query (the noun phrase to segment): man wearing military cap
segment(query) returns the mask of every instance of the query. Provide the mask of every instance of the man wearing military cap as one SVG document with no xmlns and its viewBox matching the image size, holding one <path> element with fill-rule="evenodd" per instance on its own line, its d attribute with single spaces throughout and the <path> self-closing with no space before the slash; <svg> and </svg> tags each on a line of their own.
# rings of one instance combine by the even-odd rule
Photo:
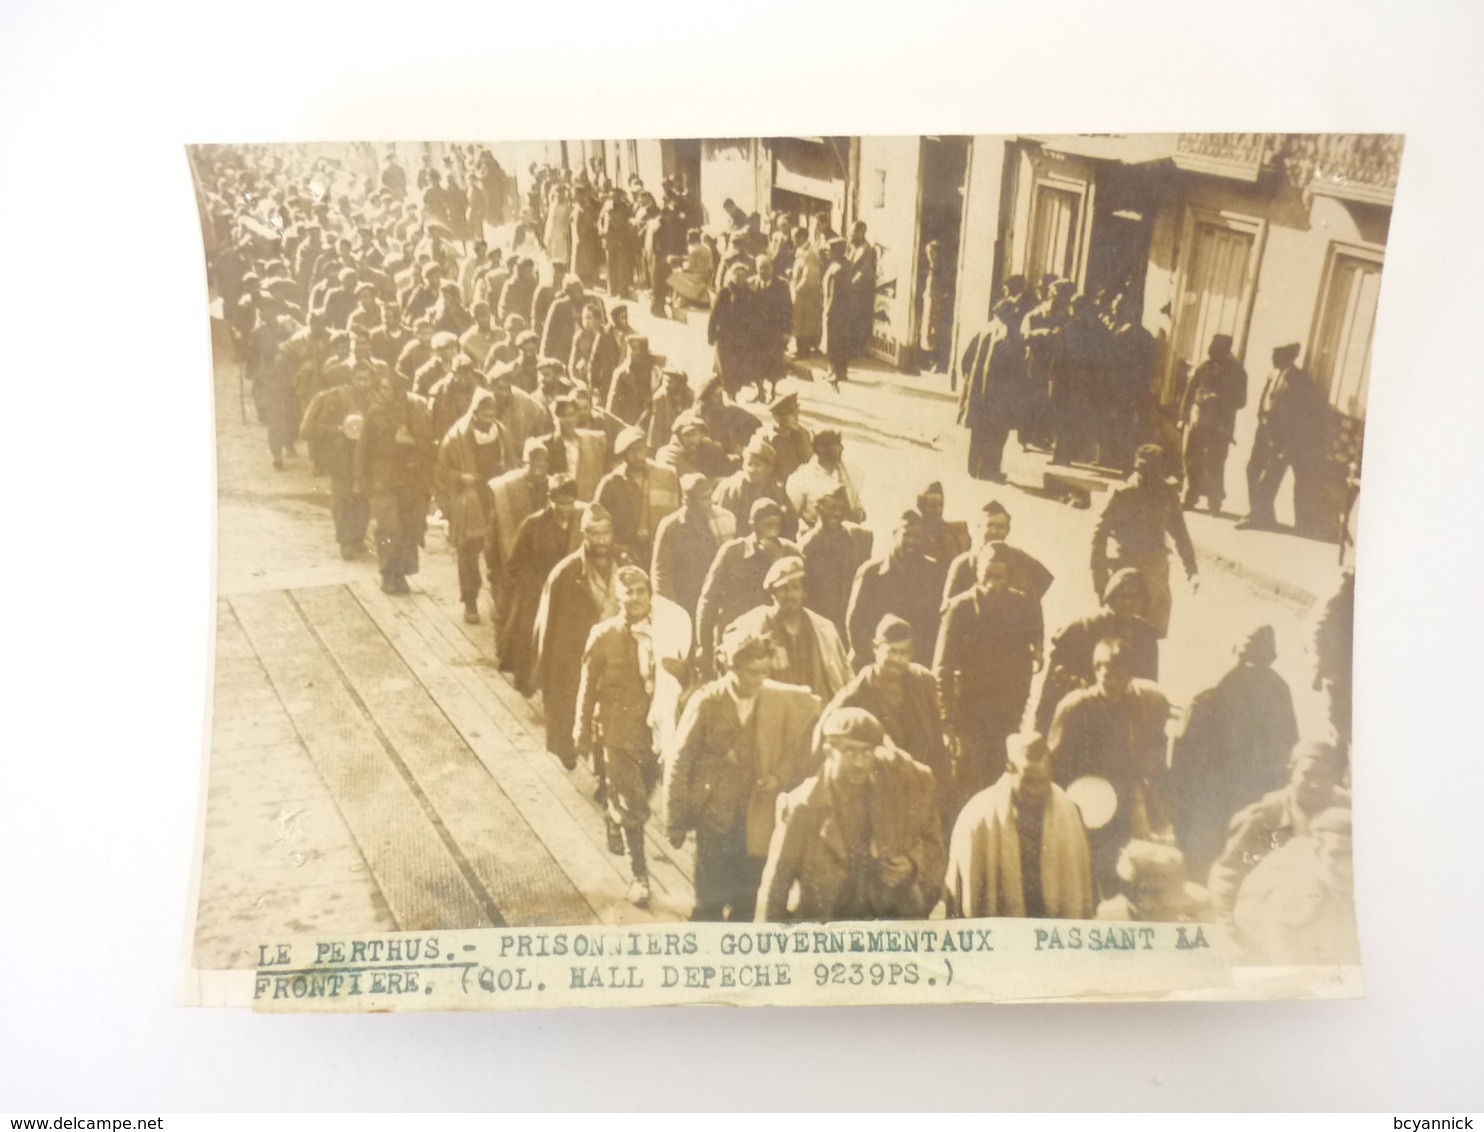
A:
<svg viewBox="0 0 1484 1132">
<path fill-rule="evenodd" d="M 889 742 L 878 719 L 858 707 L 836 707 L 825 713 L 819 728 L 825 761 L 817 774 L 782 796 L 758 894 L 757 922 L 904 919 L 924 919 L 941 898 L 945 853 L 932 773 Z"/>
<path fill-rule="evenodd" d="M 773 644 L 774 666 L 772 678 L 781 682 L 808 687 L 825 702 L 848 682 L 851 672 L 843 643 L 837 630 L 829 621 L 804 605 L 805 565 L 802 557 L 786 556 L 773 562 L 764 578 L 763 586 L 769 601 L 743 614 L 732 623 L 738 632 L 766 637 Z"/>
<path fill-rule="evenodd" d="M 1329 409 L 1324 393 L 1311 376 L 1297 365 L 1301 346 L 1294 342 L 1272 351 L 1273 372 L 1267 377 L 1258 406 L 1258 424 L 1247 468 L 1249 515 L 1236 525 L 1240 529 L 1272 529 L 1276 524 L 1274 507 L 1278 491 L 1290 467 L 1294 471 L 1294 525 L 1301 533 L 1325 534 L 1326 518 L 1322 512 L 1322 482 L 1329 441 Z"/>
</svg>

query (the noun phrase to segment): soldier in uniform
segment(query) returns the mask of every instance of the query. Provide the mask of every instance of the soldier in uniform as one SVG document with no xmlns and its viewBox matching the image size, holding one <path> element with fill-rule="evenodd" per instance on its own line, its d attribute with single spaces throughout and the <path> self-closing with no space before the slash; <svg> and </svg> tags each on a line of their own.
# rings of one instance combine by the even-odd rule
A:
<svg viewBox="0 0 1484 1132">
<path fill-rule="evenodd" d="M 784 488 L 775 474 L 778 459 L 772 446 L 755 435 L 744 450 L 742 468 L 718 484 L 715 496 L 716 503 L 732 513 L 736 519 L 738 534 L 745 535 L 749 532 L 751 511 L 756 502 L 765 498 L 776 502 L 783 517 L 783 535 L 794 539 L 797 528 L 797 516 Z"/>
<path fill-rule="evenodd" d="M 1247 403 L 1247 374 L 1231 352 L 1232 340 L 1229 335 L 1217 334 L 1211 340 L 1207 358 L 1191 375 L 1181 406 L 1180 419 L 1184 429 L 1184 461 L 1186 482 L 1183 506 L 1192 510 L 1202 497 L 1207 498 L 1212 514 L 1219 514 L 1225 497 L 1224 478 L 1228 448 L 1233 442 L 1236 415 Z"/>
<path fill-rule="evenodd" d="M 1178 492 L 1162 477 L 1163 451 L 1156 445 L 1142 445 L 1135 454 L 1135 469 L 1128 483 L 1112 490 L 1094 529 L 1091 563 L 1094 590 L 1100 594 L 1106 590 L 1110 575 L 1126 567 L 1139 570 L 1148 586 L 1149 604 L 1146 619 L 1154 626 L 1160 640 L 1167 636 L 1171 609 L 1167 536 L 1173 539 L 1193 591 L 1197 585 L 1197 565 L 1193 546 L 1184 519 Z"/>
</svg>

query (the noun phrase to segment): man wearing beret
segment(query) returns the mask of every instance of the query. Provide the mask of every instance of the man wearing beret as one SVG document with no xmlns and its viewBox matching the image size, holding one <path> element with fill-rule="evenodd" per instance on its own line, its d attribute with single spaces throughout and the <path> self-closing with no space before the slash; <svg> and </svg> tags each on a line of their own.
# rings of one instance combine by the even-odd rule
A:
<svg viewBox="0 0 1484 1132">
<path fill-rule="evenodd" d="M 925 919 L 941 897 L 945 855 L 932 773 L 890 743 L 878 719 L 859 707 L 839 707 L 824 714 L 820 729 L 825 761 L 818 774 L 782 796 L 758 896 L 757 922 L 901 919 Z M 789 899 L 797 884 L 797 902 Z"/>
<path fill-rule="evenodd" d="M 780 793 L 794 789 L 819 767 L 811 736 L 819 715 L 820 700 L 806 689 L 772 682 L 773 644 L 765 638 L 732 631 L 722 645 L 726 673 L 697 690 L 684 708 L 667 762 L 665 784 L 667 830 L 671 844 L 680 849 L 690 829 L 696 832 L 695 906 L 691 920 L 745 922 L 753 920 L 764 864 L 772 837 Z"/>
<path fill-rule="evenodd" d="M 765 637 L 774 645 L 774 679 L 784 683 L 808 687 L 825 702 L 843 687 L 851 673 L 844 646 L 837 630 L 829 621 L 804 606 L 805 566 L 802 557 L 786 556 L 771 564 L 763 584 L 770 602 L 744 613 L 731 626 L 738 632 Z"/>
</svg>

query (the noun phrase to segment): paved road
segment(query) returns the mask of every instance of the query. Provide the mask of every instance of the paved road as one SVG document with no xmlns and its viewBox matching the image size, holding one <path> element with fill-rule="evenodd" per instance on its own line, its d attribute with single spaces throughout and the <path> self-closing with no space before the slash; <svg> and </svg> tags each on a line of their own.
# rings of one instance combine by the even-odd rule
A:
<svg viewBox="0 0 1484 1132">
<path fill-rule="evenodd" d="M 312 476 L 302 456 L 279 473 L 271 467 L 261 426 L 239 418 L 236 364 L 217 365 L 219 594 L 216 698 L 197 947 L 201 968 L 250 967 L 258 944 L 294 931 L 320 934 L 473 925 L 644 921 L 682 918 L 691 906 L 692 855 L 651 838 L 655 907 L 644 913 L 625 903 L 626 864 L 608 854 L 589 774 L 566 774 L 542 748 L 539 716 L 494 669 L 489 628 L 462 625 L 453 556 L 434 530 L 410 599 L 381 595 L 373 563 L 341 561 L 331 534 L 327 480 Z M 931 479 L 945 482 L 950 517 L 966 517 L 994 493 L 1014 515 L 1012 541 L 1040 557 L 1058 577 L 1045 602 L 1048 626 L 1059 625 L 1093 606 L 1086 556 L 1094 515 L 1015 486 L 997 488 L 962 477 L 966 440 L 940 390 L 862 369 L 839 395 L 820 382 L 789 381 L 801 393 L 807 423 L 842 427 L 881 546 L 892 521 Z M 1283 535 L 1235 535 L 1226 521 L 1194 515 L 1192 528 L 1202 549 L 1203 587 L 1194 597 L 1177 586 L 1172 634 L 1162 651 L 1163 686 L 1179 705 L 1226 670 L 1234 638 L 1255 624 L 1271 623 L 1305 734 L 1324 728 L 1322 705 L 1308 683 L 1308 604 L 1333 583 L 1333 551 Z M 634 320 L 659 350 L 697 376 L 710 368 L 702 325 L 653 320 L 635 303 Z M 1011 466 L 1012 477 L 1033 488 L 1040 469 L 1024 461 Z"/>
</svg>

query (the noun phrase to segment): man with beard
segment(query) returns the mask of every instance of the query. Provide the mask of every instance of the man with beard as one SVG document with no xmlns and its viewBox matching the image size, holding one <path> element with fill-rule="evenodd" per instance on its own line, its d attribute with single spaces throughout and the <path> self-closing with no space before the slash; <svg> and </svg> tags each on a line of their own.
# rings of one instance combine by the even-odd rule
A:
<svg viewBox="0 0 1484 1132">
<path fill-rule="evenodd" d="M 1172 600 L 1169 581 L 1169 555 L 1166 538 L 1172 539 L 1183 563 L 1192 591 L 1198 587 L 1196 558 L 1177 492 L 1163 478 L 1164 452 L 1156 445 L 1143 445 L 1136 452 L 1134 472 L 1128 483 L 1112 490 L 1094 529 L 1091 566 L 1094 590 L 1104 592 L 1110 575 L 1123 567 L 1137 569 L 1143 576 L 1149 591 L 1148 619 L 1162 640 L 1168 632 Z M 1116 550 L 1109 554 L 1110 541 Z"/>
<path fill-rule="evenodd" d="M 329 475 L 332 519 L 342 559 L 351 560 L 365 553 L 365 539 L 370 517 L 368 500 L 353 491 L 355 449 L 372 401 L 375 373 L 370 363 L 360 363 L 353 368 L 350 381 L 324 391 L 313 400 L 306 411 L 301 427 L 311 458 Z"/>
<path fill-rule="evenodd" d="M 491 482 L 508 468 L 507 442 L 498 421 L 493 398 L 485 389 L 475 390 L 465 415 L 445 434 L 439 449 L 440 492 L 450 540 L 456 551 L 461 599 L 465 623 L 479 624 L 478 599 L 482 584 L 481 557 L 485 552 L 494 503 Z"/>
<path fill-rule="evenodd" d="M 755 346 L 757 293 L 749 286 L 746 266 L 738 262 L 729 269 L 724 284 L 717 293 L 708 322 L 708 343 L 715 348 L 715 371 L 721 378 L 728 396 L 736 398 L 741 389 L 755 380 Z"/>
<path fill-rule="evenodd" d="M 738 632 L 766 637 L 773 645 L 774 668 L 772 678 L 780 682 L 808 687 L 823 701 L 829 700 L 850 677 L 849 663 L 839 634 L 828 620 L 807 609 L 804 604 L 804 564 L 802 558 L 789 556 L 774 561 L 765 577 L 763 587 L 770 601 L 741 615 L 732 625 Z"/>
<path fill-rule="evenodd" d="M 759 500 L 766 499 L 776 503 L 783 518 L 783 535 L 793 539 L 797 529 L 797 519 L 784 489 L 775 476 L 776 456 L 771 446 L 758 437 L 754 437 L 743 453 L 742 468 L 718 484 L 715 496 L 717 505 L 731 512 L 736 520 L 739 537 L 749 533 L 752 509 Z"/>
<path fill-rule="evenodd" d="M 1022 416 L 1025 381 L 1025 344 L 1020 335 L 1019 308 L 1007 296 L 995 305 L 989 324 L 970 341 L 960 361 L 961 383 L 958 421 L 970 430 L 968 472 L 973 478 L 1004 484 L 1003 453 L 1010 431 L 1018 426 Z"/>
<path fill-rule="evenodd" d="M 959 798 L 964 800 L 993 783 L 1005 769 L 1005 739 L 1019 730 L 1033 675 L 1042 667 L 1043 627 L 1040 605 L 1033 599 L 1010 588 L 1008 563 L 1001 544 L 990 544 L 979 551 L 977 585 L 951 601 L 944 612 L 933 663 L 942 716 L 955 745 Z"/>
<path fill-rule="evenodd" d="M 820 726 L 825 761 L 818 774 L 782 796 L 758 898 L 757 922 L 906 919 L 926 918 L 940 898 L 945 861 L 944 846 L 931 772 L 886 741 L 881 723 L 869 712 L 853 706 L 827 710 Z M 790 905 L 797 885 L 797 902 Z"/>
<path fill-rule="evenodd" d="M 950 840 L 945 888 L 949 918 L 1021 917 L 1067 919 L 1090 919 L 1095 906 L 1089 845 L 1078 808 L 1053 780 L 1051 754 L 1040 733 L 1014 735 L 1007 743 L 1007 770 L 995 783 L 969 800 L 959 815 Z"/>
<path fill-rule="evenodd" d="M 850 596 L 857 572 L 870 557 L 873 539 L 870 531 L 854 523 L 846 522 L 849 504 L 845 488 L 841 487 L 820 498 L 817 507 L 817 523 L 804 534 L 799 543 L 805 566 L 805 603 L 810 609 L 829 620 L 844 639 L 848 636 L 848 613 Z"/>
<path fill-rule="evenodd" d="M 890 613 L 882 618 L 874 635 L 874 661 L 853 675 L 830 702 L 830 708 L 852 707 L 864 709 L 880 722 L 893 744 L 932 772 L 943 827 L 950 829 L 957 808 L 952 764 L 946 745 L 933 674 L 928 668 L 914 662 L 915 634 L 910 624 Z"/>
<path fill-rule="evenodd" d="M 1184 466 L 1186 482 L 1183 507 L 1193 510 L 1201 498 L 1207 499 L 1212 514 L 1219 514 L 1225 497 L 1224 481 L 1227 456 L 1234 437 L 1236 415 L 1247 403 L 1247 373 L 1231 353 L 1232 341 L 1230 335 L 1219 334 L 1212 336 L 1207 357 L 1191 374 L 1180 408 L 1180 421 L 1184 428 Z"/>
<path fill-rule="evenodd" d="M 1235 647 L 1236 664 L 1212 687 L 1195 695 L 1171 747 L 1169 796 L 1178 842 L 1194 874 L 1203 877 L 1224 848 L 1228 826 L 1235 812 L 1281 786 L 1286 778 L 1288 760 L 1299 737 L 1291 691 L 1272 667 L 1277 657 L 1276 637 L 1270 625 L 1255 628 Z"/>
<path fill-rule="evenodd" d="M 682 503 L 680 509 L 661 519 L 656 529 L 651 573 L 655 592 L 688 611 L 698 610 L 704 581 L 721 545 L 734 536 L 735 525 L 730 513 L 713 507 L 711 481 L 704 475 L 692 472 L 679 478 Z"/>
<path fill-rule="evenodd" d="M 576 751 L 573 739 L 577 693 L 584 645 L 594 625 L 619 613 L 614 573 L 619 561 L 614 547 L 612 522 L 606 511 L 595 503 L 584 510 L 581 518 L 582 546 L 561 560 L 551 571 L 543 587 L 533 629 L 534 668 L 531 675 L 534 688 L 541 690 L 547 749 L 569 770 L 576 767 Z"/>
<path fill-rule="evenodd" d="M 692 921 L 750 922 L 754 916 L 762 873 L 772 836 L 779 795 L 800 785 L 819 766 L 811 738 L 821 703 L 807 690 L 770 681 L 773 645 L 766 639 L 733 632 L 724 640 L 726 674 L 705 684 L 688 700 L 677 729 L 665 776 L 667 831 L 672 845 L 681 849 L 690 830 L 696 831 L 695 904 Z"/>
<path fill-rule="evenodd" d="M 380 378 L 355 454 L 353 492 L 369 498 L 370 512 L 376 526 L 376 542 L 383 593 L 408 594 L 407 576 L 418 571 L 418 553 L 425 532 L 431 486 L 434 443 L 426 403 L 406 390 L 398 379 L 387 373 Z"/>
<path fill-rule="evenodd" d="M 628 849 L 633 875 L 627 898 L 637 906 L 647 907 L 650 896 L 644 837 L 651 811 L 649 797 L 660 778 L 655 711 L 661 681 L 683 679 L 691 631 L 689 614 L 664 598 L 653 595 L 644 570 L 630 564 L 617 570 L 616 581 L 620 614 L 593 627 L 584 649 L 578 692 L 574 743 L 576 755 L 592 757 L 606 804 L 605 819 L 610 849 Z"/>
<path fill-rule="evenodd" d="M 1138 570 L 1124 569 L 1111 578 L 1102 596 L 1102 608 L 1097 612 L 1070 622 L 1052 640 L 1047 671 L 1035 716 L 1037 730 L 1045 733 L 1049 728 L 1058 706 L 1070 693 L 1092 685 L 1096 678 L 1093 663 L 1094 650 L 1101 640 L 1120 640 L 1126 647 L 1125 655 L 1131 675 L 1142 680 L 1157 681 L 1159 640 L 1153 627 L 1144 618 L 1148 605 L 1148 588 Z"/>
<path fill-rule="evenodd" d="M 976 560 L 979 549 L 991 543 L 1003 543 L 1005 560 L 1009 567 L 1010 587 L 1041 602 L 1055 578 L 1039 560 L 1007 542 L 1011 527 L 1011 516 L 1005 507 L 995 499 L 984 505 L 976 519 L 973 547 L 956 557 L 949 566 L 943 597 L 944 607 L 954 597 L 972 588 L 976 581 Z"/>
<path fill-rule="evenodd" d="M 726 628 L 744 613 L 767 602 L 765 580 L 772 565 L 780 558 L 799 555 L 799 550 L 793 543 L 781 537 L 783 512 L 772 499 L 760 499 L 752 506 L 751 533 L 724 543 L 718 551 L 702 585 L 697 608 L 697 661 L 702 677 L 708 679 L 714 674 L 716 651 Z"/>
<path fill-rule="evenodd" d="M 856 669 L 864 668 L 872 660 L 874 634 L 883 617 L 892 614 L 906 620 L 913 628 L 916 639 L 925 654 L 931 654 L 937 642 L 945 566 L 924 553 L 921 517 L 914 511 L 906 511 L 894 529 L 892 546 L 886 554 L 865 563 L 855 576 L 848 606 L 847 621 L 852 660 Z"/>
<path fill-rule="evenodd" d="M 680 504 L 679 480 L 673 470 L 659 465 L 650 459 L 642 430 L 631 428 L 621 433 L 614 447 L 614 455 L 620 463 L 600 481 L 595 496 L 596 502 L 607 510 L 612 519 L 615 543 L 634 562 L 649 562 L 652 555 L 654 531 L 662 518 L 676 511 Z"/>
<path fill-rule="evenodd" d="M 1170 712 L 1167 699 L 1152 682 L 1133 678 L 1126 645 L 1121 640 L 1104 640 L 1094 650 L 1095 684 L 1069 694 L 1058 706 L 1048 736 L 1056 783 L 1065 789 L 1081 777 L 1103 778 L 1112 788 L 1117 803 L 1110 821 L 1089 833 L 1096 890 L 1103 899 L 1114 895 L 1118 888 L 1116 869 L 1120 852 L 1131 839 L 1147 840 L 1170 829 L 1165 789 L 1166 727 Z"/>
</svg>

